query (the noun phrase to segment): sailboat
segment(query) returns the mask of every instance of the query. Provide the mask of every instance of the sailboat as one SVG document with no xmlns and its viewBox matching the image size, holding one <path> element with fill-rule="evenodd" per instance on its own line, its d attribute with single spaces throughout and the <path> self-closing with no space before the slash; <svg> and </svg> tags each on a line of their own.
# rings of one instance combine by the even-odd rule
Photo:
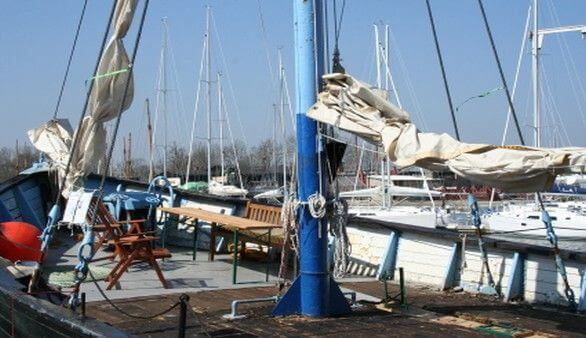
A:
<svg viewBox="0 0 586 338">
<path fill-rule="evenodd" d="M 212 124 L 213 115 L 212 108 L 212 68 L 211 43 L 212 43 L 210 26 L 211 20 L 211 7 L 208 6 L 206 12 L 206 27 L 205 36 L 202 53 L 202 59 L 200 67 L 200 78 L 205 68 L 205 79 L 201 79 L 199 83 L 205 83 L 206 87 L 206 98 L 207 130 L 206 144 L 207 152 L 207 192 L 212 195 L 227 197 L 234 196 L 244 197 L 248 194 L 248 190 L 244 189 L 233 137 L 226 110 L 226 102 L 221 84 L 222 78 L 219 72 L 216 79 L 218 96 L 217 111 L 219 126 L 219 142 L 221 171 L 219 177 L 213 177 L 212 172 L 213 125 Z M 235 186 L 227 183 L 227 177 L 225 168 L 224 147 L 224 126 L 225 122 L 228 127 L 236 164 L 236 169 L 240 187 Z M 196 99 L 193 117 L 189 151 L 184 187 L 189 188 L 193 146 L 196 129 L 196 120 L 199 103 L 200 92 L 201 86 L 198 84 Z"/>
<path fill-rule="evenodd" d="M 282 168 L 281 172 L 282 178 L 282 185 L 277 187 L 273 186 L 267 187 L 254 187 L 258 190 L 263 190 L 252 197 L 257 200 L 269 200 L 279 202 L 288 194 L 288 160 L 287 137 L 285 119 L 285 106 L 292 106 L 288 94 L 287 85 L 281 52 L 280 48 L 278 51 L 278 86 L 279 90 L 278 95 L 278 104 L 274 105 L 275 109 L 274 115 L 273 138 L 272 146 L 273 158 L 272 163 L 274 167 L 274 183 L 278 182 L 277 155 L 276 157 L 277 147 L 277 130 L 280 129 L 280 135 L 282 136 L 281 143 Z"/>
<path fill-rule="evenodd" d="M 492 212 L 486 213 L 483 218 L 488 227 L 488 231 L 497 233 L 504 232 L 521 236 L 544 236 L 542 213 L 536 200 L 531 202 L 515 201 L 506 203 Z M 540 71 L 540 52 L 545 37 L 552 34 L 558 34 L 572 32 L 586 33 L 586 25 L 580 25 L 543 29 L 539 27 L 539 0 L 534 0 L 528 12 L 526 29 L 527 33 L 529 20 L 532 17 L 533 28 L 530 34 L 524 34 L 531 38 L 533 107 L 533 138 L 535 147 L 541 147 L 542 143 L 541 90 Z M 564 202 L 551 200 L 545 201 L 544 205 L 550 211 L 552 223 L 557 235 L 561 237 L 571 237 L 586 238 L 586 215 L 583 211 L 586 206 L 585 202 Z M 568 193 L 579 194 L 582 190 L 580 184 L 584 184 L 583 174 L 570 174 L 557 176 L 552 192 L 557 193 Z M 518 67 L 520 66 L 522 53 L 519 58 Z"/>
<path fill-rule="evenodd" d="M 358 175 L 355 181 L 354 190 L 340 192 L 339 196 L 350 201 L 349 214 L 362 217 L 427 227 L 446 226 L 449 222 L 446 217 L 447 213 L 440 208 L 436 208 L 434 199 L 442 198 L 442 193 L 431 189 L 429 185 L 430 179 L 425 176 L 423 170 L 419 169 L 420 176 L 398 174 L 391 174 L 391 163 L 387 156 L 383 155 L 380 164 L 380 174 L 368 175 L 366 179 L 369 183 L 376 182 L 373 187 L 368 187 L 361 189 L 356 189 L 358 181 Z M 376 71 L 376 90 L 382 91 L 387 98 L 393 94 L 396 103 L 402 108 L 400 97 L 390 67 L 390 28 L 388 24 L 384 26 L 384 38 L 381 39 L 379 24 L 373 24 L 374 36 Z M 393 198 L 428 200 L 432 206 L 402 205 L 400 201 L 395 205 Z M 352 203 L 360 199 L 372 200 L 378 205 L 372 206 L 365 206 L 360 203 Z M 363 145 L 360 150 L 358 172 L 362 171 L 360 167 L 365 150 Z"/>
</svg>

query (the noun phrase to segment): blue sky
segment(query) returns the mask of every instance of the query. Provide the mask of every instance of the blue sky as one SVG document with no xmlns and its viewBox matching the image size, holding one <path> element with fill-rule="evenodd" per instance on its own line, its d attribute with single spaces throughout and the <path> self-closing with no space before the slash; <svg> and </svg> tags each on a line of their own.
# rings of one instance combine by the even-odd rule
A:
<svg viewBox="0 0 586 338">
<path fill-rule="evenodd" d="M 195 97 L 205 22 L 205 5 L 212 5 L 217 29 L 213 42 L 214 73 L 223 72 L 225 88 L 233 88 L 233 94 L 227 89 L 229 114 L 235 137 L 254 144 L 272 135 L 272 104 L 277 100 L 266 57 L 267 50 L 260 27 L 258 2 L 254 0 L 227 0 L 207 1 L 185 0 L 152 0 L 135 67 L 136 87 L 134 104 L 123 116 L 122 135 L 132 131 L 137 155 L 145 152 L 144 98 L 149 97 L 154 107 L 161 40 L 161 17 L 168 17 L 171 41 L 177 72 L 176 82 L 170 69 L 169 139 L 187 145 Z M 26 131 L 43 123 L 51 117 L 82 2 L 78 0 L 47 1 L 43 0 L 0 0 L 0 44 L 3 50 L 0 59 L 0 110 L 5 122 L 0 125 L 0 145 L 12 145 L 16 139 L 26 141 Z M 427 131 L 453 133 L 425 6 L 425 0 L 347 0 L 340 44 L 344 66 L 350 73 L 366 81 L 374 82 L 373 22 L 389 23 L 393 33 L 391 67 L 406 109 L 414 113 L 414 121 Z M 466 99 L 501 85 L 476 1 L 470 0 L 435 1 L 432 4 L 454 102 L 457 106 Z M 586 108 L 583 84 L 569 78 L 582 78 L 585 71 L 586 43 L 576 32 L 562 37 L 548 37 L 543 48 L 543 63 L 547 78 L 547 115 L 545 125 L 559 131 L 563 145 L 586 146 L 584 114 L 579 108 Z M 90 78 L 111 1 L 90 0 L 59 115 L 77 123 L 85 92 L 85 79 Z M 507 78 L 511 86 L 529 0 L 489 0 L 485 5 Z M 500 143 L 507 107 L 503 91 L 469 102 L 457 112 L 463 141 Z M 281 47 L 290 87 L 293 91 L 293 45 L 292 0 L 260 0 L 265 23 L 268 49 L 273 68 L 277 59 L 277 48 Z M 551 14 L 555 11 L 562 25 L 586 24 L 586 2 L 579 0 L 541 0 L 541 19 L 543 28 L 557 25 Z M 525 55 L 516 105 L 526 137 L 530 141 L 531 106 L 528 94 L 530 86 L 529 57 Z M 411 92 L 402 69 L 399 53 L 411 82 Z M 125 41 L 130 51 L 134 38 L 134 29 Z M 176 102 L 180 91 L 184 110 Z M 509 144 L 519 140 L 510 132 Z M 563 56 L 568 50 L 574 62 Z M 219 51 L 221 43 L 226 65 Z M 203 136 L 203 129 L 198 128 L 198 136 Z"/>
</svg>

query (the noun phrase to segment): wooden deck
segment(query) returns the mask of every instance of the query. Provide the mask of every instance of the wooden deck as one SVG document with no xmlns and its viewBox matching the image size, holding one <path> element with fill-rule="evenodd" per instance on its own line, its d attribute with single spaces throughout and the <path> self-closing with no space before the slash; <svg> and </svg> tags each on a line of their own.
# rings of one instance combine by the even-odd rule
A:
<svg viewBox="0 0 586 338">
<path fill-rule="evenodd" d="M 190 307 L 188 311 L 187 334 L 191 337 L 207 336 L 216 337 L 249 337 L 288 336 L 311 337 L 316 336 L 387 337 L 391 336 L 410 337 L 434 336 L 469 337 L 490 336 L 493 329 L 503 326 L 522 332 L 524 337 L 582 337 L 586 331 L 585 317 L 550 309 L 538 308 L 522 305 L 504 304 L 494 299 L 482 296 L 474 297 L 461 293 L 445 293 L 419 287 L 409 287 L 407 293 L 408 307 L 404 310 L 396 308 L 390 312 L 377 309 L 375 305 L 364 303 L 350 315 L 331 318 L 306 318 L 301 316 L 281 317 L 269 316 L 273 305 L 268 303 L 242 306 L 239 311 L 248 315 L 247 319 L 232 321 L 223 319 L 222 315 L 229 313 L 231 300 L 273 296 L 277 293 L 276 287 L 264 287 L 204 291 L 190 294 Z M 178 311 L 147 321 L 126 318 L 103 301 L 89 304 L 88 314 L 132 334 L 142 337 L 164 337 L 177 335 Z M 116 301 L 120 307 L 134 314 L 146 315 L 156 313 L 177 302 L 179 295 L 171 295 L 136 298 Z M 370 296 L 383 297 L 382 283 L 374 282 L 344 282 L 342 286 Z M 390 285 L 391 294 L 398 291 L 397 285 Z"/>
</svg>

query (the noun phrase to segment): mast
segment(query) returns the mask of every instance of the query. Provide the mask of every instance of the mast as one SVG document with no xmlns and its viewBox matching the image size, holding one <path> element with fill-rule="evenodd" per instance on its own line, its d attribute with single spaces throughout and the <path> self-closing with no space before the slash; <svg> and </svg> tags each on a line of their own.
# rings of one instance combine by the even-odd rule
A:
<svg viewBox="0 0 586 338">
<path fill-rule="evenodd" d="M 220 154 L 221 164 L 221 176 L 223 181 L 225 174 L 224 155 L 223 134 L 224 113 L 223 108 L 222 96 L 223 96 L 221 84 L 220 79 L 221 81 L 221 74 L 219 71 L 217 75 L 218 104 L 219 126 L 220 126 L 219 131 Z"/>
<path fill-rule="evenodd" d="M 384 48 L 385 56 L 384 55 L 385 63 L 385 69 L 386 73 L 389 73 L 390 53 L 389 44 L 390 46 L 389 39 L 389 26 L 387 23 L 385 26 L 384 44 Z M 385 89 L 388 95 L 389 93 L 389 75 L 388 75 L 386 76 L 385 77 Z M 393 86 L 394 88 L 394 83 Z M 389 97 L 390 99 L 390 94 Z"/>
<path fill-rule="evenodd" d="M 305 112 L 316 102 L 318 88 L 323 72 L 323 14 L 321 1 L 294 0 L 295 53 L 296 89 L 297 103 L 296 107 L 298 167 L 298 197 L 301 203 L 299 210 L 300 275 L 283 296 L 273 311 L 273 315 L 288 315 L 300 313 L 306 316 L 319 317 L 349 313 L 351 310 L 341 291 L 329 274 L 327 260 L 327 229 L 325 220 L 312 217 L 307 206 L 309 195 L 321 193 L 320 181 L 321 181 L 318 157 L 322 155 L 316 141 L 318 136 L 317 123 L 306 116 Z"/>
<path fill-rule="evenodd" d="M 206 18 L 206 31 L 205 35 L 206 41 L 206 73 L 207 95 L 206 105 L 207 113 L 207 174 L 208 182 L 211 182 L 211 150 L 212 144 L 211 140 L 212 136 L 211 121 L 211 58 L 211 48 L 210 29 L 210 25 L 211 7 L 207 5 Z"/>
<path fill-rule="evenodd" d="M 381 68 L 380 45 L 379 32 L 377 24 L 374 24 L 373 27 L 374 27 L 375 47 L 376 62 L 377 80 L 377 88 L 381 89 L 382 85 L 381 72 Z"/>
<path fill-rule="evenodd" d="M 16 139 L 16 143 L 15 150 L 16 154 L 15 159 L 15 168 L 18 173 L 20 170 L 20 158 L 19 143 L 18 139 Z"/>
<path fill-rule="evenodd" d="M 541 128 L 540 105 L 539 82 L 539 41 L 538 18 L 538 0 L 533 0 L 533 27 L 532 50 L 532 58 L 533 96 L 534 118 L 534 147 L 541 147 Z"/>
<path fill-rule="evenodd" d="M 145 100 L 145 109 L 147 121 L 147 136 L 148 140 L 149 162 L 149 176 L 148 180 L 149 182 L 153 179 L 154 173 L 154 149 L 153 134 L 153 130 L 151 121 L 150 106 L 150 102 L 147 97 Z"/>
<path fill-rule="evenodd" d="M 133 174 L 132 169 L 132 136 L 131 132 L 129 132 L 128 141 L 128 178 L 131 178 Z"/>
<path fill-rule="evenodd" d="M 121 176 L 126 179 L 128 178 L 127 175 L 127 146 L 126 139 L 127 138 L 123 137 L 123 163 Z"/>
<path fill-rule="evenodd" d="M 279 109 L 277 105 L 273 103 L 273 122 L 272 135 L 271 150 L 271 154 L 272 158 L 271 163 L 273 179 L 276 185 L 278 186 L 277 171 L 277 164 L 276 147 L 276 143 L 277 135 L 276 137 L 278 121 L 277 123 L 277 117 Z"/>
<path fill-rule="evenodd" d="M 279 73 L 279 108 L 281 127 L 281 132 L 283 137 L 282 146 L 282 167 L 284 196 L 287 197 L 287 158 L 287 139 L 285 127 L 284 108 L 285 103 L 284 96 L 284 69 L 283 65 L 282 58 L 281 48 L 278 49 Z"/>
<path fill-rule="evenodd" d="M 167 104 L 167 64 L 168 42 L 168 29 L 167 18 L 163 17 L 161 20 L 162 24 L 163 36 L 162 41 L 160 73 L 160 86 L 159 91 L 162 95 L 163 132 L 163 175 L 167 177 L 167 153 L 168 147 L 167 140 L 168 119 Z"/>
</svg>

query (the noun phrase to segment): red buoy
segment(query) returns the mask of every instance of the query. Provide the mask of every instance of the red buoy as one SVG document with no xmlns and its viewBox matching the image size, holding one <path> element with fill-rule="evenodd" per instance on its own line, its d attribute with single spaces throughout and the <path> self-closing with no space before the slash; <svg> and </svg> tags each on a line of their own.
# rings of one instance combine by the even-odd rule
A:
<svg viewBox="0 0 586 338">
<path fill-rule="evenodd" d="M 28 223 L 22 222 L 13 221 L 9 222 L 4 222 L 0 223 L 0 256 L 12 261 L 39 261 L 41 258 L 41 242 L 38 237 L 41 235 L 41 231 L 33 225 Z"/>
</svg>

